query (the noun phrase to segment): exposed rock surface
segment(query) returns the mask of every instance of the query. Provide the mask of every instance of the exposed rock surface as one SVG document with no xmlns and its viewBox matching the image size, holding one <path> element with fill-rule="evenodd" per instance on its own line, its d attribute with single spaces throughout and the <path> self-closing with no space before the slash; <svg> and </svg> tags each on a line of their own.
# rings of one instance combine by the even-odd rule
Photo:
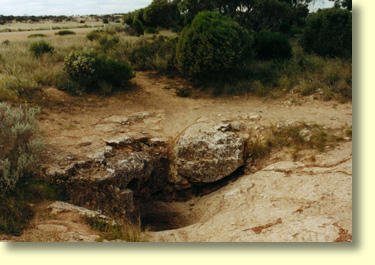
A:
<svg viewBox="0 0 375 265">
<path fill-rule="evenodd" d="M 191 211 L 196 217 L 195 223 L 183 228 L 159 232 L 148 232 L 149 240 L 160 242 L 298 242 L 316 242 L 351 241 L 352 235 L 352 168 L 351 141 L 341 145 L 338 149 L 322 155 L 317 159 L 316 164 L 309 165 L 298 162 L 283 161 L 272 164 L 252 175 L 245 175 L 235 182 L 215 192 L 200 198 L 195 198 L 188 202 L 192 205 Z"/>
<path fill-rule="evenodd" d="M 192 182 L 197 183 L 207 183 L 214 182 L 228 176 L 245 163 L 243 157 L 244 145 L 244 141 L 232 131 L 229 124 L 221 124 L 214 126 L 211 124 L 195 124 L 185 131 L 178 139 L 174 148 L 175 156 L 175 162 L 178 173 Z"/>
<path fill-rule="evenodd" d="M 81 207 L 68 203 L 60 201 L 56 201 L 49 205 L 47 208 L 51 211 L 50 214 L 54 215 L 62 213 L 71 212 L 75 212 L 82 217 L 94 218 L 96 217 L 109 222 L 113 225 L 117 223 L 112 219 L 104 215 L 97 211 L 94 211 Z"/>
</svg>

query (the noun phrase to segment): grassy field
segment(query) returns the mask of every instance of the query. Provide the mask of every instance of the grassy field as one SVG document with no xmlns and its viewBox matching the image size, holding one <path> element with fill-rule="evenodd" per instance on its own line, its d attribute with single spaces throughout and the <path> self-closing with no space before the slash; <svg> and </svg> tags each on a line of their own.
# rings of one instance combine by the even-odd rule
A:
<svg viewBox="0 0 375 265">
<path fill-rule="evenodd" d="M 98 42 L 89 41 L 86 36 L 86 31 L 80 34 L 63 36 L 48 35 L 43 38 L 26 38 L 30 35 L 24 35 L 20 38 L 10 39 L 9 43 L 3 41 L 0 45 L 0 101 L 8 100 L 12 101 L 25 100 L 32 100 L 32 95 L 33 90 L 43 87 L 54 86 L 55 77 L 59 74 L 63 72 L 63 66 L 64 58 L 73 50 L 81 50 L 100 49 Z M 29 50 L 31 44 L 42 39 L 54 48 L 53 53 L 48 53 L 37 59 Z M 129 36 L 123 33 L 119 33 L 114 36 L 119 37 L 119 42 L 117 46 L 119 50 L 124 46 L 128 46 L 141 39 L 144 40 L 150 39 L 154 36 L 147 34 L 139 38 L 134 36 Z M 161 31 L 160 34 L 166 36 L 175 36 L 176 34 L 169 31 Z"/>
<path fill-rule="evenodd" d="M 48 34 L 42 38 L 27 38 L 30 34 L 23 33 L 17 38 L 11 38 L 7 41 L 0 40 L 0 101 L 33 101 L 33 91 L 45 87 L 54 86 L 60 80 L 56 80 L 64 74 L 64 60 L 69 53 L 74 50 L 91 50 L 100 51 L 110 57 L 114 58 L 122 63 L 130 64 L 136 70 L 159 70 L 153 62 L 157 61 L 162 64 L 167 65 L 166 57 L 162 59 L 154 54 L 148 54 L 149 49 L 157 48 L 158 44 L 150 47 L 146 44 L 158 40 L 156 35 L 146 34 L 140 37 L 130 36 L 117 28 L 125 26 L 118 24 L 111 24 L 99 35 L 110 40 L 116 40 L 112 47 L 108 47 L 100 41 L 90 41 L 86 35 L 91 29 L 73 35 L 59 36 Z M 246 78 L 238 80 L 224 80 L 203 84 L 204 89 L 212 95 L 253 93 L 262 96 L 279 96 L 289 92 L 302 94 L 302 96 L 315 95 L 324 100 L 336 99 L 343 102 L 351 100 L 352 90 L 352 65 L 351 60 L 335 58 L 325 58 L 314 55 L 305 54 L 296 41 L 293 42 L 293 58 L 288 61 L 271 61 L 253 60 L 248 65 Z M 47 53 L 37 59 L 29 50 L 32 43 L 43 40 L 54 48 L 53 53 Z M 170 31 L 160 31 L 159 34 L 170 38 L 176 37 L 178 35 Z M 196 86 L 202 90 L 202 83 Z M 169 52 L 166 56 L 175 56 Z M 147 60 L 145 68 L 144 65 L 143 60 Z M 128 58 L 132 53 L 134 58 Z M 154 59 L 149 56 L 156 56 Z"/>
</svg>

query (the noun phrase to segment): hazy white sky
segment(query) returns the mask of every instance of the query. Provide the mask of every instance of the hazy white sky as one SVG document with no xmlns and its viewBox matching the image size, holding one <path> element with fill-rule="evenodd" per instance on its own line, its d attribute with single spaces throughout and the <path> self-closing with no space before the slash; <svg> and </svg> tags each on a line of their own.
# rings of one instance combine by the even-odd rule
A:
<svg viewBox="0 0 375 265">
<path fill-rule="evenodd" d="M 100 14 L 124 13 L 148 6 L 153 0 L 0 0 L 0 14 L 3 15 L 77 15 Z"/>
<path fill-rule="evenodd" d="M 124 13 L 148 6 L 153 0 L 0 0 L 0 15 L 76 15 L 103 14 Z M 317 5 L 314 7 L 325 7 L 332 6 L 333 3 L 326 0 L 317 0 Z"/>
</svg>

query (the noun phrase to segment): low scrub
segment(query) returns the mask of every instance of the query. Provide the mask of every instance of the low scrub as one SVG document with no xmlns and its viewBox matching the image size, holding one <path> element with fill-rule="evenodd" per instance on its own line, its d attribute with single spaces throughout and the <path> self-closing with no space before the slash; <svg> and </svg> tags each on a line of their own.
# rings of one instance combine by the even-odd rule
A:
<svg viewBox="0 0 375 265">
<path fill-rule="evenodd" d="M 34 204 L 47 200 L 66 200 L 65 192 L 64 190 L 37 176 L 28 176 L 17 183 L 13 190 L 0 194 L 0 234 L 5 234 L 17 236 L 21 235 L 24 229 L 28 227 L 30 222 L 35 215 L 35 210 Z"/>
<path fill-rule="evenodd" d="M 151 27 L 147 27 L 145 30 L 146 33 L 151 34 L 159 34 L 159 30 L 157 28 Z"/>
<path fill-rule="evenodd" d="M 39 38 L 47 37 L 47 35 L 43 34 L 32 34 L 27 37 L 29 38 L 36 38 L 41 37 Z"/>
<path fill-rule="evenodd" d="M 322 9 L 315 13 L 311 13 L 308 17 L 306 26 L 301 42 L 304 49 L 308 52 L 312 52 L 322 56 L 351 58 L 352 54 L 352 12 L 346 9 L 336 8 L 332 8 L 328 9 Z"/>
<path fill-rule="evenodd" d="M 87 39 L 90 41 L 95 41 L 100 39 L 101 37 L 101 33 L 98 31 L 92 31 L 86 35 Z"/>
<path fill-rule="evenodd" d="M 135 43 L 133 47 L 129 48 L 128 55 L 128 59 L 134 69 L 143 71 L 148 70 L 156 70 L 160 73 L 170 75 L 176 74 L 178 72 L 176 64 L 176 47 L 178 39 L 177 38 L 169 39 L 160 35 L 156 40 L 152 41 L 144 40 Z"/>
<path fill-rule="evenodd" d="M 262 97 L 267 96 L 279 96 L 289 92 L 298 93 L 304 96 L 314 95 L 314 98 L 325 100 L 338 100 L 341 104 L 352 100 L 352 65 L 351 60 L 347 59 L 322 57 L 310 54 L 305 54 L 301 47 L 295 46 L 293 57 L 289 60 L 254 60 L 245 67 L 223 80 L 216 80 L 199 85 L 210 91 L 215 95 L 225 94 L 238 95 L 246 93 L 252 93 Z"/>
<path fill-rule="evenodd" d="M 64 69 L 73 83 L 77 85 L 82 92 L 90 92 L 99 91 L 104 89 L 106 93 L 110 92 L 112 89 L 123 89 L 127 87 L 127 81 L 134 77 L 131 67 L 124 63 L 120 63 L 115 60 L 114 59 L 93 53 L 73 51 L 65 58 L 64 65 Z M 58 88 L 62 87 L 58 84 L 57 84 Z M 58 81 L 62 84 L 61 79 Z"/>
<path fill-rule="evenodd" d="M 29 50 L 35 57 L 39 58 L 43 55 L 47 53 L 51 53 L 54 51 L 54 47 L 47 43 L 43 40 L 37 42 L 33 42 L 30 46 Z"/>
<path fill-rule="evenodd" d="M 69 35 L 73 35 L 77 34 L 73 31 L 69 30 L 62 30 L 55 33 L 55 35 L 61 36 Z"/>
<path fill-rule="evenodd" d="M 273 60 L 283 60 L 292 58 L 292 47 L 288 40 L 284 35 L 280 33 L 276 33 L 268 31 L 262 31 L 257 33 L 255 39 L 255 48 L 258 59 Z"/>
<path fill-rule="evenodd" d="M 38 165 L 43 147 L 39 134 L 37 121 L 35 116 L 40 112 L 33 108 L 28 109 L 23 107 L 16 109 L 11 108 L 4 103 L 0 103 L 0 233 L 15 234 L 19 234 L 26 224 L 32 217 L 33 212 L 30 206 L 31 201 L 28 200 L 29 196 L 35 196 L 39 193 L 35 190 L 37 182 L 33 178 L 34 174 L 38 173 Z"/>
<path fill-rule="evenodd" d="M 32 108 L 28 109 L 22 107 L 18 109 L 13 109 L 2 103 L 0 103 L 0 191 L 4 192 L 13 189 L 18 181 L 24 177 L 33 173 L 38 165 L 39 157 L 43 148 L 43 145 L 39 136 L 38 123 L 35 117 L 39 112 L 37 109 Z"/>
</svg>

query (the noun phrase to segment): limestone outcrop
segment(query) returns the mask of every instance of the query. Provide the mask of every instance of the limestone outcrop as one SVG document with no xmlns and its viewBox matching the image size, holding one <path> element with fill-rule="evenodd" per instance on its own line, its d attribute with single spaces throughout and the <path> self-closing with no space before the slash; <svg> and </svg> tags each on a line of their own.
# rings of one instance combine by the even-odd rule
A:
<svg viewBox="0 0 375 265">
<path fill-rule="evenodd" d="M 145 137 L 138 138 L 124 137 L 120 138 L 105 140 L 107 145 L 104 150 L 96 152 L 101 156 L 94 155 L 88 157 L 88 160 L 75 162 L 62 168 L 55 168 L 49 169 L 46 173 L 65 187 L 70 203 L 108 214 L 113 214 L 131 217 L 135 213 L 134 196 L 142 197 L 146 197 L 153 193 L 160 191 L 167 185 L 167 165 L 164 164 L 167 159 L 166 139 L 152 139 Z"/>
<path fill-rule="evenodd" d="M 174 148 L 175 162 L 177 173 L 193 183 L 209 183 L 217 181 L 231 174 L 244 164 L 243 156 L 244 148 L 244 140 L 240 138 L 237 134 L 231 131 L 231 125 L 223 123 L 215 126 L 208 124 L 196 124 L 187 129 L 177 140 Z"/>
</svg>

